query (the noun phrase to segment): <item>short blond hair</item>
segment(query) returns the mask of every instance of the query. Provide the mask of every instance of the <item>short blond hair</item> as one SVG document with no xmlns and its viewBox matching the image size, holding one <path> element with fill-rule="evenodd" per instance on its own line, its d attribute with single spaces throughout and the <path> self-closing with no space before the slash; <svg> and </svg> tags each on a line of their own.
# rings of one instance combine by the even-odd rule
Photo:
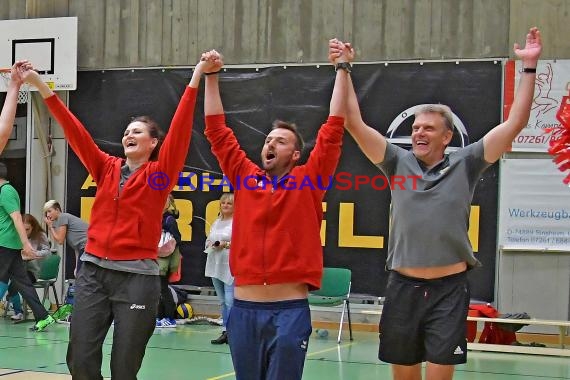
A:
<svg viewBox="0 0 570 380">
<path fill-rule="evenodd" d="M 44 213 L 47 212 L 48 209 L 53 208 L 58 210 L 61 212 L 62 210 L 60 205 L 58 201 L 54 200 L 50 200 L 46 202 L 43 207 L 43 211 Z"/>
</svg>

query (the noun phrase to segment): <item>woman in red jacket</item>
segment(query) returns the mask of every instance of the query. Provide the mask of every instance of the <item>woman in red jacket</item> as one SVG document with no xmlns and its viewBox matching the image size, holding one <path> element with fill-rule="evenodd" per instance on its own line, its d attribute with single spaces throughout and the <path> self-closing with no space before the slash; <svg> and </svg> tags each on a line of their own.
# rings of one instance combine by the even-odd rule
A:
<svg viewBox="0 0 570 380">
<path fill-rule="evenodd" d="M 111 356 L 111 377 L 124 380 L 135 379 L 142 362 L 147 344 L 154 330 L 160 289 L 157 249 L 160 236 L 163 207 L 168 195 L 174 186 L 185 161 L 190 141 L 196 96 L 202 72 L 217 71 L 221 65 L 213 59 L 203 59 L 197 65 L 175 113 L 168 132 L 161 145 L 162 134 L 156 122 L 146 116 L 134 118 L 124 132 L 122 143 L 126 159 L 111 156 L 99 149 L 86 129 L 33 70 L 26 71 L 23 78 L 38 89 L 50 111 L 63 129 L 68 142 L 97 184 L 97 191 L 90 218 L 87 243 L 82 257 L 83 265 L 75 284 L 75 301 L 66 363 L 74 379 L 101 379 L 102 345 L 109 328 L 114 320 L 113 344 Z"/>
</svg>

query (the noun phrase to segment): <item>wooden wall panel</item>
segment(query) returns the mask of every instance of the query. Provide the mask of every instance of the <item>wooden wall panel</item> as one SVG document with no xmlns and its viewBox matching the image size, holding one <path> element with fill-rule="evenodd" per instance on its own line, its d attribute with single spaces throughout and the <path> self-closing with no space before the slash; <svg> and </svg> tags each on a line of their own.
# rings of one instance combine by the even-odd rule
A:
<svg viewBox="0 0 570 380">
<path fill-rule="evenodd" d="M 124 7 L 122 10 L 123 16 L 121 21 L 124 26 L 124 30 L 122 30 L 122 35 L 124 39 L 123 50 L 126 54 L 126 56 L 122 63 L 124 62 L 124 66 L 139 66 L 142 62 L 147 63 L 140 59 L 139 43 L 140 43 L 139 37 L 140 29 L 141 28 L 139 15 L 140 9 L 140 0 L 124 0 Z"/>
<path fill-rule="evenodd" d="M 20 0 L 0 0 L 0 20 L 4 20 L 25 18 L 26 14 L 26 3 Z"/>
<path fill-rule="evenodd" d="M 302 0 L 274 0 L 268 3 L 269 9 L 269 21 L 270 33 L 268 55 L 262 58 L 266 62 L 273 60 L 276 62 L 297 62 L 299 53 L 301 49 L 301 35 L 300 31 L 301 17 L 301 6 Z"/>
<path fill-rule="evenodd" d="M 413 49 L 415 53 L 412 58 L 428 57 L 432 56 L 432 50 L 431 41 L 433 37 L 433 29 L 441 28 L 440 23 L 431 23 L 432 15 L 432 0 L 418 0 L 416 3 L 414 8 L 410 15 L 410 19 L 413 20 L 413 38 L 414 44 Z"/>
<path fill-rule="evenodd" d="M 141 13 L 141 24 L 147 26 L 141 34 L 142 39 L 141 44 L 141 56 L 146 63 L 147 66 L 158 66 L 162 65 L 163 59 L 162 50 L 163 32 L 163 1 L 145 0 L 143 9 L 146 11 Z"/>
<path fill-rule="evenodd" d="M 104 9 L 105 15 L 104 21 L 104 51 L 103 58 L 104 62 L 103 66 L 108 67 L 117 67 L 121 66 L 121 45 L 120 32 L 122 23 L 121 2 L 119 1 L 109 1 L 105 3 Z"/>
<path fill-rule="evenodd" d="M 507 48 L 506 55 L 510 53 L 512 57 L 512 43 L 515 42 L 523 43 L 526 33 L 531 26 L 536 26 L 540 28 L 545 44 L 543 50 L 542 57 L 552 59 L 570 59 L 570 1 L 566 0 L 544 0 L 539 2 L 526 0 L 510 0 L 509 46 Z"/>
<path fill-rule="evenodd" d="M 485 0 L 475 0 L 473 7 L 473 12 L 470 16 L 474 24 L 472 34 L 472 42 L 471 47 L 466 55 L 471 58 L 484 57 L 496 57 L 505 56 L 505 49 L 509 43 L 508 39 L 509 5 L 507 1 Z"/>
<path fill-rule="evenodd" d="M 302 12 L 301 36 L 304 49 L 299 57 L 298 62 L 316 62 L 326 60 L 329 39 L 335 37 L 347 41 L 351 41 L 351 36 L 347 35 L 345 27 L 353 27 L 345 24 L 344 6 L 345 0 L 331 0 L 327 2 L 311 2 L 303 3 L 311 6 L 310 13 L 309 10 Z M 310 19 L 306 16 L 311 15 Z"/>
<path fill-rule="evenodd" d="M 195 51 L 197 47 L 193 46 L 195 40 L 183 36 L 196 35 L 197 26 L 195 22 L 190 23 L 190 9 L 196 8 L 196 2 L 190 2 L 183 0 L 173 0 L 172 5 L 172 20 L 171 29 L 168 34 L 165 30 L 165 38 L 172 40 L 171 49 L 171 59 L 167 61 L 174 65 L 182 65 L 182 62 L 187 62 L 190 50 Z"/>
<path fill-rule="evenodd" d="M 28 0 L 19 2 L 24 3 L 27 10 L 27 18 L 35 18 L 58 17 L 66 17 L 69 13 L 69 4 L 70 0 L 51 0 L 47 1 L 43 0 Z"/>
<path fill-rule="evenodd" d="M 201 52 L 215 48 L 224 51 L 225 42 L 223 37 L 225 25 L 224 24 L 225 19 L 224 14 L 225 9 L 223 0 L 210 0 L 206 1 L 197 1 L 197 14 L 191 15 L 191 22 L 197 23 L 197 34 L 188 37 L 197 39 L 197 47 L 188 58 L 190 60 L 185 64 L 195 64 Z M 234 1 L 229 2 L 234 4 Z"/>
<path fill-rule="evenodd" d="M 326 42 L 334 36 L 354 43 L 359 61 L 426 59 L 482 58 L 512 56 L 512 42 L 523 42 L 525 33 L 531 25 L 539 25 L 545 38 L 544 58 L 570 58 L 570 46 L 567 37 L 570 33 L 570 1 L 564 0 L 259 0 L 0 0 L 0 19 L 34 18 L 72 16 L 79 17 L 78 65 L 80 69 L 163 66 L 190 66 L 196 63 L 202 50 L 217 48 L 223 53 L 228 64 L 327 62 Z"/>
<path fill-rule="evenodd" d="M 383 25 L 386 23 L 386 7 L 384 1 L 370 0 L 361 0 L 357 3 L 352 1 L 353 15 L 353 28 L 352 33 L 353 37 L 352 41 L 357 54 L 358 60 L 370 61 L 375 60 L 387 60 L 387 54 L 386 44 L 388 39 L 384 33 Z"/>
<path fill-rule="evenodd" d="M 259 61 L 259 47 L 262 42 L 260 31 L 263 18 L 261 16 L 262 12 L 258 4 L 259 0 L 235 0 L 236 4 L 233 15 L 228 13 L 227 17 L 235 20 L 232 28 L 225 28 L 226 34 L 233 34 L 234 46 L 229 46 L 225 42 L 226 54 L 233 56 L 236 62 L 244 62 L 247 60 Z M 227 37 L 224 34 L 224 41 L 228 41 Z M 224 16 L 226 19 L 226 14 L 224 11 Z"/>
<path fill-rule="evenodd" d="M 78 65 L 79 69 L 94 69 L 107 67 L 105 61 L 105 26 L 106 22 L 105 13 L 105 8 L 106 2 L 100 1 L 70 0 L 69 15 L 78 17 Z M 47 3 L 53 0 L 43 0 Z"/>
<path fill-rule="evenodd" d="M 415 20 L 411 17 L 402 17 L 402 15 L 412 14 L 415 7 L 415 0 L 391 0 L 386 1 L 385 14 L 385 21 L 383 28 L 382 35 L 386 36 L 384 42 L 386 45 L 386 55 L 387 59 L 395 59 L 392 57 L 400 57 L 414 50 L 414 30 Z"/>
</svg>

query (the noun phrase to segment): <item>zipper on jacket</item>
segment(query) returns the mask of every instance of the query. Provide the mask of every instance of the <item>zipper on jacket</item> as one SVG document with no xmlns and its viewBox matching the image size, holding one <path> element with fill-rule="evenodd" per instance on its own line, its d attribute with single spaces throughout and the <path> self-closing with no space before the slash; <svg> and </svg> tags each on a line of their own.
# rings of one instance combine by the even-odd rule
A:
<svg viewBox="0 0 570 380">
<path fill-rule="evenodd" d="M 105 260 L 109 260 L 108 255 L 110 248 L 111 234 L 115 227 L 117 221 L 118 213 L 118 209 L 119 205 L 118 205 L 120 194 L 120 183 L 117 190 L 117 194 L 113 197 L 114 205 L 114 220 L 112 226 L 109 230 L 107 241 L 107 246 Z"/>
<path fill-rule="evenodd" d="M 111 233 L 115 230 L 116 225 L 118 216 L 119 202 L 122 192 L 124 188 L 130 179 L 146 164 L 143 164 L 133 172 L 130 173 L 128 178 L 124 182 L 121 189 L 121 180 L 123 175 L 122 170 L 123 165 L 119 165 L 119 182 L 117 186 L 117 192 L 113 199 L 115 203 L 115 213 L 112 228 L 110 228 L 107 240 L 107 250 L 106 255 L 110 250 Z M 108 255 L 104 258 L 108 261 Z"/>
<path fill-rule="evenodd" d="M 270 195 L 268 198 L 268 205 L 265 220 L 263 233 L 262 246 L 262 258 L 263 280 L 263 285 L 268 285 L 267 280 L 266 257 L 266 234 L 267 230 L 268 220 L 270 213 L 272 202 L 272 197 L 275 191 L 274 183 L 270 180 L 272 188 L 271 187 Z"/>
<path fill-rule="evenodd" d="M 122 191 L 121 186 L 122 174 L 122 164 L 119 167 L 119 182 L 117 186 L 117 190 L 116 194 L 113 198 L 114 204 L 114 215 L 112 227 L 109 231 L 106 244 L 107 247 L 105 260 L 108 260 L 108 254 L 110 250 L 111 234 L 115 229 L 115 226 L 117 222 L 119 203 L 119 199 Z M 134 173 L 131 173 L 128 177 L 123 184 L 123 188 L 128 181 Z"/>
<path fill-rule="evenodd" d="M 263 277 L 264 282 L 263 285 L 268 285 L 267 280 L 267 274 L 265 256 L 266 258 L 266 251 L 265 247 L 267 226 L 268 219 L 272 208 L 272 198 L 275 193 L 275 191 L 279 189 L 279 184 L 282 183 L 283 185 L 286 183 L 286 179 L 289 174 L 288 173 L 275 181 L 269 178 L 271 185 L 271 190 L 268 203 L 269 203 L 269 207 L 266 209 L 270 211 L 266 213 L 265 224 L 263 233 L 262 254 L 262 264 L 264 279 Z M 263 179 L 267 178 L 266 174 Z"/>
</svg>

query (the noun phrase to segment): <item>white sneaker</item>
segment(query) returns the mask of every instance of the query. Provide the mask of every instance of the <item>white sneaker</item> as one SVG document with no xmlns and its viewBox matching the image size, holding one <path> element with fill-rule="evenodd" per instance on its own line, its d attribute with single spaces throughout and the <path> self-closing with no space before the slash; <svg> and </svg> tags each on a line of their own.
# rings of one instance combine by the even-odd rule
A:
<svg viewBox="0 0 570 380">
<path fill-rule="evenodd" d="M 12 316 L 11 315 L 11 320 L 14 321 L 22 321 L 24 318 L 23 313 L 18 313 L 16 314 Z"/>
</svg>

